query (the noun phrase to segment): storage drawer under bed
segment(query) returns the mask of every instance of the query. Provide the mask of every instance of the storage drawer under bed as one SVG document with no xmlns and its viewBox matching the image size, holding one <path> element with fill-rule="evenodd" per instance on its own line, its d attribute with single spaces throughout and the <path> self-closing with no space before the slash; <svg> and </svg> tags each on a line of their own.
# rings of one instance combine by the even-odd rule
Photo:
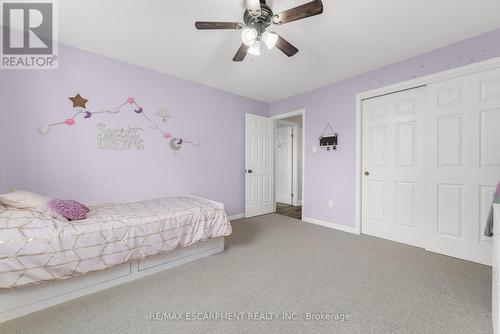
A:
<svg viewBox="0 0 500 334">
<path fill-rule="evenodd" d="M 214 250 L 220 247 L 220 243 L 223 242 L 223 238 L 213 238 L 197 243 L 196 251 L 194 254 L 192 248 L 179 248 L 162 255 L 158 255 L 141 260 L 138 261 L 138 271 L 140 272 L 160 266 L 166 266 L 174 261 L 178 262 L 185 258 L 189 258 L 201 253 L 214 249 Z"/>
</svg>

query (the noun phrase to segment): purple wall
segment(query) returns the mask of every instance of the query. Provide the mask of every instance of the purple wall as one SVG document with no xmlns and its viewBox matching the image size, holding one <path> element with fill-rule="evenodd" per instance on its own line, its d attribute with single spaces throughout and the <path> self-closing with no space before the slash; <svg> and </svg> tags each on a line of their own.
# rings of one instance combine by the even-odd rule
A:
<svg viewBox="0 0 500 334">
<path fill-rule="evenodd" d="M 6 168 L 5 163 L 6 165 L 7 145 L 7 139 L 4 135 L 7 130 L 7 125 L 6 127 L 7 122 L 5 109 L 1 108 L 0 111 L 0 193 L 7 191 L 6 182 Z M 4 95 L 3 91 L 1 88 L 1 73 L 0 76 L 0 101 L 5 104 L 6 98 Z"/>
<path fill-rule="evenodd" d="M 73 48 L 60 46 L 60 70 L 46 71 L 0 71 L 0 100 L 2 104 L 0 115 L 0 130 L 8 142 L 7 154 L 0 155 L 0 191 L 9 188 L 25 189 L 61 198 L 72 198 L 86 202 L 120 201 L 190 193 L 208 197 L 225 203 L 228 215 L 244 212 L 244 113 L 268 115 L 267 104 L 228 93 Z M 157 119 L 156 112 L 163 106 L 172 112 L 173 118 L 164 123 L 172 134 L 195 140 L 201 143 L 200 147 L 185 146 L 178 155 L 174 155 L 160 134 L 150 129 L 147 123 L 133 112 L 113 116 L 93 117 L 89 121 L 77 120 L 77 125 L 54 128 L 48 136 L 41 137 L 36 130 L 42 125 L 68 118 L 74 111 L 68 97 L 78 93 L 90 100 L 87 107 L 91 109 L 104 109 L 116 106 L 133 95 L 153 119 Z M 144 128 L 143 137 L 145 144 L 144 151 L 106 151 L 97 149 L 97 134 L 96 125 L 99 121 L 116 128 L 138 126 Z M 5 174 L 5 184 L 2 184 L 2 169 Z"/>
<path fill-rule="evenodd" d="M 355 118 L 356 104 L 355 95 L 361 92 L 423 76 L 494 57 L 500 56 L 500 29 L 488 33 L 393 64 L 370 72 L 338 82 L 316 90 L 302 94 L 274 103 L 270 107 L 270 114 L 274 115 L 304 108 L 307 114 L 305 128 L 306 132 L 305 197 L 305 216 L 348 226 L 355 226 L 355 154 L 356 150 Z M 312 153 L 312 146 L 317 144 L 317 139 L 329 121 L 339 134 L 340 145 L 337 152 L 325 152 L 319 149 L 317 153 Z M 334 199 L 334 209 L 328 209 L 328 199 Z"/>
<path fill-rule="evenodd" d="M 244 114 L 248 112 L 262 115 L 283 113 L 303 108 L 307 109 L 306 132 L 305 198 L 306 202 L 305 216 L 354 227 L 355 133 L 355 97 L 357 93 L 437 72 L 500 55 L 500 29 L 303 94 L 269 105 L 73 48 L 60 46 L 60 69 L 53 71 L 0 71 L 0 132 L 5 140 L 0 140 L 0 192 L 10 188 L 26 189 L 56 197 L 77 199 L 87 202 L 120 201 L 190 193 L 199 194 L 225 203 L 229 215 L 244 212 Z M 50 122 L 63 120 L 73 113 L 68 97 L 78 92 L 90 99 L 88 107 L 94 109 L 114 107 L 129 96 L 133 96 L 156 120 L 156 111 L 165 105 L 174 116 L 165 124 L 173 134 L 199 141 L 202 145 L 197 148 L 186 146 L 176 157 L 168 147 L 167 142 L 132 112 L 117 116 L 96 117 L 86 121 L 78 120 L 75 126 L 54 128 L 49 136 L 43 137 L 38 134 L 37 128 Z M 143 136 L 146 148 L 142 151 L 103 151 L 96 148 L 97 134 L 96 125 L 101 121 L 112 127 L 140 126 L 145 129 Z M 310 151 L 328 121 L 341 136 L 338 152 Z M 326 202 L 333 198 L 335 208 L 329 209 Z"/>
</svg>

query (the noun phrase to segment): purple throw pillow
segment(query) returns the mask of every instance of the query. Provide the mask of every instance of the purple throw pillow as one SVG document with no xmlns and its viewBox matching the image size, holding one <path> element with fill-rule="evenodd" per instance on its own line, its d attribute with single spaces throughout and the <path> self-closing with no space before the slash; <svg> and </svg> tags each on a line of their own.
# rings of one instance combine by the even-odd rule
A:
<svg viewBox="0 0 500 334">
<path fill-rule="evenodd" d="M 70 200 L 65 200 L 53 199 L 49 201 L 49 208 L 61 215 L 65 217 L 69 220 L 81 220 L 86 219 L 89 209 L 84 205 L 76 201 Z"/>
</svg>

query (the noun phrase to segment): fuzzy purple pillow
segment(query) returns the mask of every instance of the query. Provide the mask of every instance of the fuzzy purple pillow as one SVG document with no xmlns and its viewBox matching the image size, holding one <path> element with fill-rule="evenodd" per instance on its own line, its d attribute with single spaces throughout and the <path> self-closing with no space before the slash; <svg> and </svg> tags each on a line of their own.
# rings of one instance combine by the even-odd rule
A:
<svg viewBox="0 0 500 334">
<path fill-rule="evenodd" d="M 71 200 L 67 200 L 51 199 L 48 204 L 50 209 L 65 217 L 69 220 L 81 220 L 86 219 L 89 209 L 84 205 L 78 202 Z"/>
</svg>

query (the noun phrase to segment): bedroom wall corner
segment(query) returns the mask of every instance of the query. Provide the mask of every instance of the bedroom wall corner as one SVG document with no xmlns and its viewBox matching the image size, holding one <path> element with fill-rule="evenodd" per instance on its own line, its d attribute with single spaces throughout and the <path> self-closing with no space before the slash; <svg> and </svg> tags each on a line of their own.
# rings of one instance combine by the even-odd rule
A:
<svg viewBox="0 0 500 334">
<path fill-rule="evenodd" d="M 356 94 L 366 91 L 405 81 L 500 56 L 500 29 L 453 44 L 374 70 L 340 81 L 312 91 L 297 95 L 270 105 L 270 114 L 275 115 L 305 108 L 307 113 L 305 128 L 306 133 L 305 146 L 305 173 L 304 216 L 334 224 L 355 227 L 355 181 L 356 159 Z M 338 150 L 327 152 L 319 149 L 314 154 L 311 146 L 318 146 L 317 141 L 325 126 L 329 121 L 339 136 Z M 333 208 L 328 207 L 328 200 L 333 200 Z"/>
<path fill-rule="evenodd" d="M 0 76 L 0 91 L 2 95 L 1 126 L 5 155 L 1 154 L 0 167 L 7 179 L 0 186 L 33 191 L 52 197 L 74 199 L 91 204 L 104 202 L 138 200 L 189 194 L 201 196 L 224 203 L 229 215 L 239 214 L 244 211 L 244 141 L 245 112 L 268 116 L 268 104 L 240 96 L 71 47 L 59 45 L 59 70 L 2 70 Z M 132 108 L 126 106 L 120 114 L 97 114 L 87 119 L 76 117 L 74 125 L 63 125 L 52 128 L 49 134 L 43 136 L 37 131 L 40 127 L 56 122 L 63 122 L 76 112 L 68 98 L 78 93 L 88 99 L 87 109 L 97 111 L 115 107 L 133 96 L 151 118 L 172 135 L 201 143 L 198 147 L 186 144 L 176 155 L 161 132 L 156 131 Z M 142 128 L 140 136 L 144 143 L 144 150 L 116 150 L 98 149 L 99 122 L 113 129 L 133 127 Z M 173 116 L 164 122 L 156 113 L 165 107 Z"/>
</svg>

